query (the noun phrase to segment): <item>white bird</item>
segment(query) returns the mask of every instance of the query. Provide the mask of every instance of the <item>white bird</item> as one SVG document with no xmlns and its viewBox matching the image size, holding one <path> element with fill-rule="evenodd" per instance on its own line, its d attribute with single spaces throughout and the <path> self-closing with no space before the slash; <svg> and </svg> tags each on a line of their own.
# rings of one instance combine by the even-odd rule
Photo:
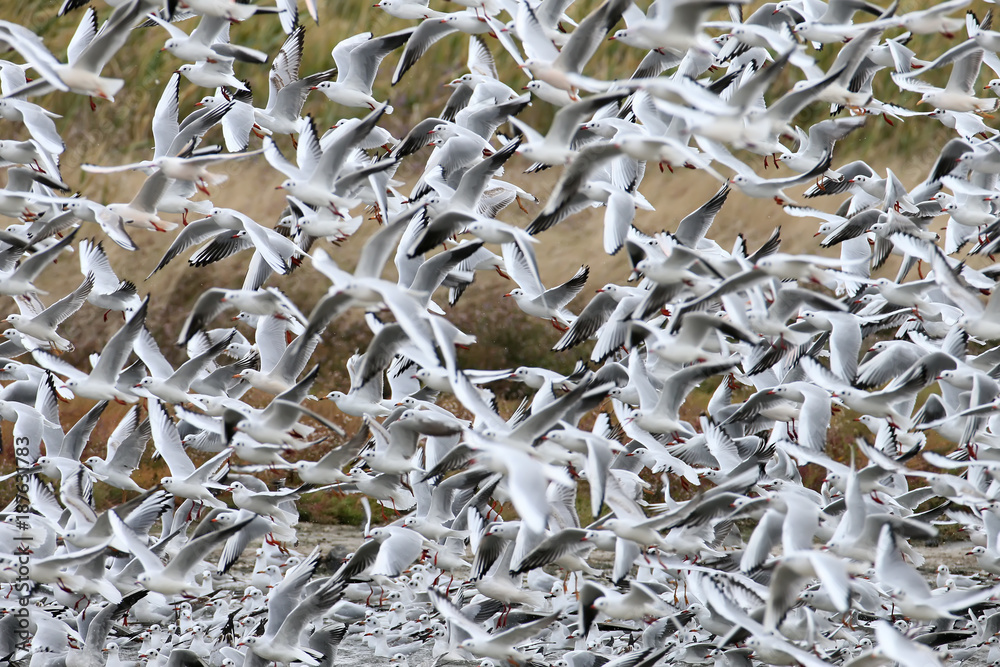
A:
<svg viewBox="0 0 1000 667">
<path fill-rule="evenodd" d="M 233 451 L 225 449 L 214 456 L 197 468 L 184 450 L 176 426 L 167 413 L 165 406 L 158 400 L 153 400 L 150 405 L 149 418 L 154 446 L 169 467 L 171 475 L 161 478 L 160 485 L 167 491 L 177 497 L 190 499 L 214 507 L 225 507 L 224 503 L 213 495 L 210 489 L 223 490 L 227 487 L 215 481 L 224 476 L 227 470 L 227 460 Z"/>
<path fill-rule="evenodd" d="M 382 103 L 372 98 L 372 87 L 380 64 L 387 55 L 407 42 L 416 29 L 410 28 L 375 38 L 368 32 L 341 40 L 333 50 L 332 54 L 337 66 L 337 80 L 320 82 L 312 88 L 320 91 L 330 100 L 343 106 L 367 108 L 373 110 Z M 391 106 L 387 106 L 385 112 L 390 115 L 393 110 Z"/>
<path fill-rule="evenodd" d="M 70 91 L 113 101 L 115 95 L 125 83 L 122 79 L 102 77 L 101 73 L 107 64 L 124 44 L 131 31 L 142 18 L 143 3 L 135 2 L 121 5 L 113 12 L 100 31 L 96 30 L 96 20 L 92 12 L 85 16 L 76 35 L 79 39 L 76 44 L 71 45 L 69 63 L 61 63 L 49 51 L 35 33 L 19 25 L 6 21 L 0 22 L 0 35 L 4 41 L 19 52 L 41 74 L 40 78 L 15 90 L 7 91 L 7 96 L 16 97 L 42 94 L 52 89 Z"/>
<path fill-rule="evenodd" d="M 57 351 L 70 351 L 74 349 L 72 342 L 59 335 L 56 330 L 59 325 L 79 310 L 88 299 L 94 286 L 94 274 L 88 274 L 77 289 L 43 310 L 36 311 L 34 301 L 23 297 L 16 299 L 17 304 L 22 308 L 22 313 L 8 315 L 4 321 L 10 324 L 18 331 L 32 340 L 46 343 Z"/>
</svg>

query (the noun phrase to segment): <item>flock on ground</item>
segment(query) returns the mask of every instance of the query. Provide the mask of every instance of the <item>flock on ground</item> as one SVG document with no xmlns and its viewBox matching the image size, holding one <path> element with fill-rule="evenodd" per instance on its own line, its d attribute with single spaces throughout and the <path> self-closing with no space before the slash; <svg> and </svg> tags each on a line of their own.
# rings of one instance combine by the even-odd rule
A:
<svg viewBox="0 0 1000 667">
<path fill-rule="evenodd" d="M 66 53 L 53 54 L 29 28 L 0 19 L 2 159 L 8 180 L 0 193 L 0 293 L 18 305 L 3 336 L 0 416 L 10 423 L 21 474 L 0 530 L 3 571 L 0 662 L 24 665 L 189 665 L 334 665 L 337 647 L 353 644 L 351 660 L 636 667 L 660 664 L 1000 664 L 1000 486 L 1000 347 L 1000 297 L 987 258 L 1000 244 L 998 131 L 989 125 L 1000 78 L 981 88 L 983 63 L 1000 75 L 1000 34 L 959 0 L 915 10 L 857 0 L 789 0 L 752 7 L 738 0 L 609 0 L 585 9 L 563 0 L 456 0 L 464 8 L 447 13 L 413 0 L 381 0 L 375 7 L 412 25 L 390 34 L 333 35 L 323 26 L 302 27 L 294 1 L 272 6 L 217 0 L 117 0 L 95 8 L 67 0 L 51 24 L 80 20 Z M 98 115 L 132 82 L 103 76 L 124 44 L 162 41 L 169 76 L 151 121 L 153 156 L 136 164 L 83 164 L 96 183 L 130 169 L 147 175 L 131 202 L 110 202 L 72 191 L 59 166 L 70 124 L 38 104 L 46 93 L 89 96 Z M 509 296 L 528 318 L 541 318 L 563 332 L 552 349 L 569 357 L 590 344 L 590 357 L 566 377 L 547 368 L 463 368 L 456 348 L 476 345 L 476 333 L 452 324 L 438 300 L 459 309 L 479 270 L 511 278 Z M 151 274 L 187 259 L 187 272 L 237 254 L 248 268 L 242 289 L 208 288 L 191 304 L 176 342 L 144 327 L 151 298 L 108 260 L 110 243 L 132 251 L 160 232 L 174 240 Z M 391 518 L 321 577 L 321 552 L 295 552 L 298 500 L 315 492 L 359 494 Z M 386 128 L 392 108 L 372 91 L 407 91 L 407 73 L 438 40 L 454 31 L 469 34 L 468 72 L 453 81 L 446 106 L 396 139 Z M 892 135 L 883 122 L 954 129 L 921 182 L 833 158 L 836 143 Z M 775 214 L 816 219 L 823 255 L 783 253 L 778 230 L 759 248 L 741 238 L 728 250 L 711 239 L 715 216 L 748 197 L 775 200 Z M 316 410 L 317 355 L 350 311 L 362 311 L 372 334 L 368 348 L 346 360 L 351 385 L 324 396 L 362 425 L 350 435 Z M 545 284 L 537 259 L 572 231 L 566 220 L 595 210 L 604 221 L 579 272 L 553 288 Z M 215 207 L 200 194 L 224 187 L 225 162 L 264 158 L 285 180 L 239 210 Z M 720 183 L 715 196 L 687 215 L 653 208 L 641 189 L 670 186 L 671 171 L 685 167 Z M 67 362 L 74 347 L 59 326 L 82 309 L 104 310 L 114 332 L 83 366 Z M 928 568 L 920 549 L 946 531 L 960 535 L 978 565 L 971 576 Z M 584 299 L 589 263 L 622 252 L 633 270 Z M 231 23 L 288 34 L 276 54 L 229 42 Z M 268 282 L 275 276 L 330 283 L 317 304 L 295 303 Z M 80 263 L 81 281 L 63 295 L 36 286 L 55 260 Z M 861 421 L 867 434 L 837 453 L 827 443 L 833 412 Z M 523 168 L 559 175 L 552 192 L 530 192 L 509 182 Z M 522 382 L 530 395 L 515 411 L 498 405 L 491 383 Z M 131 476 L 154 454 L 170 473 L 143 490 Z M 643 56 L 636 71 L 615 71 L 609 38 Z M 300 72 L 302 51 L 333 48 L 329 70 Z M 269 67 L 267 102 L 233 73 Z M 305 110 L 323 107 L 346 116 L 323 135 Z M 181 86 L 209 88 L 195 111 L 178 113 Z M 254 220 L 254 212 L 271 196 L 288 203 L 279 220 Z M 514 202 L 533 214 L 523 228 L 496 218 Z M 124 500 L 108 509 L 94 507 L 94 490 L 105 484 Z M 86 414 L 64 432 L 59 411 L 67 402 Z M 113 413 L 123 414 L 105 443 L 90 436 Z M 232 575 L 234 562 L 257 549 L 252 575 Z M 819 489 L 802 483 L 807 464 L 827 471 Z M 693 389 L 715 388 L 698 411 L 685 408 Z M 339 267 L 340 243 L 359 257 L 353 272 Z M 805 205 L 822 196 L 840 204 L 833 215 Z M 160 348 L 177 345 L 188 359 L 175 368 Z M 500 81 L 493 57 L 519 79 Z M 396 179 L 401 164 L 420 178 Z M 801 126 L 804 111 L 826 119 Z"/>
</svg>

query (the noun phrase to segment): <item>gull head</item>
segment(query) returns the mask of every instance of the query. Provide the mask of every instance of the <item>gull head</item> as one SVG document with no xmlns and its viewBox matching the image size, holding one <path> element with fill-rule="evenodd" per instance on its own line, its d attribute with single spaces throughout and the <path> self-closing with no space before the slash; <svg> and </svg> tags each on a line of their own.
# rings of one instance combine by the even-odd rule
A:
<svg viewBox="0 0 1000 667">
<path fill-rule="evenodd" d="M 957 380 L 961 380 L 965 377 L 964 373 L 961 375 L 957 372 L 953 370 L 943 370 L 938 374 L 936 378 L 938 381 L 942 381 L 950 383 Z"/>
<path fill-rule="evenodd" d="M 491 524 L 486 533 L 488 535 L 494 535 L 513 539 L 518 534 L 520 527 L 520 521 L 506 521 L 504 522 Z"/>
<path fill-rule="evenodd" d="M 12 379 L 25 380 L 29 380 L 30 376 L 25 371 L 23 367 L 24 365 L 15 361 L 11 361 L 3 366 L 0 370 L 4 373 L 10 375 Z"/>
</svg>

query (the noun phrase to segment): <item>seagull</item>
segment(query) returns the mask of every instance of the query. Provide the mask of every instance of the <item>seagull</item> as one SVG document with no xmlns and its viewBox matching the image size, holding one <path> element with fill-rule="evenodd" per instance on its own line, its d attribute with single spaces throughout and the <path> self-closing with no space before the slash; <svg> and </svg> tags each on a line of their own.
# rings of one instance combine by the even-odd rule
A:
<svg viewBox="0 0 1000 667">
<path fill-rule="evenodd" d="M 337 66 L 337 80 L 317 83 L 312 89 L 320 91 L 330 100 L 343 106 L 367 108 L 373 110 L 381 104 L 372 97 L 372 87 L 380 62 L 390 53 L 406 43 L 415 31 L 414 27 L 376 38 L 369 31 L 340 41 L 334 49 L 332 54 Z M 393 110 L 391 106 L 387 106 L 384 113 L 391 114 Z"/>
<path fill-rule="evenodd" d="M 299 26 L 289 35 L 273 60 L 268 77 L 268 101 L 264 109 L 253 108 L 254 123 L 253 130 L 259 129 L 264 133 L 291 134 L 298 133 L 302 123 L 301 116 L 303 106 L 312 87 L 326 81 L 337 73 L 334 69 L 324 70 L 300 78 L 299 71 L 304 45 L 305 30 L 303 26 Z"/>
<path fill-rule="evenodd" d="M 161 50 L 167 51 L 179 59 L 186 61 L 204 61 L 236 59 L 241 61 L 260 64 L 266 62 L 268 56 L 263 52 L 230 42 L 228 34 L 229 21 L 222 17 L 203 14 L 196 29 L 189 35 L 172 24 L 159 18 L 155 13 L 150 13 L 148 18 L 164 28 L 170 35 Z"/>
<path fill-rule="evenodd" d="M 96 478 L 111 486 L 125 490 L 140 492 L 145 491 L 130 477 L 138 467 L 147 444 L 152 435 L 152 429 L 148 418 L 138 423 L 138 409 L 133 406 L 108 438 L 106 457 L 92 456 L 83 462 L 91 469 Z"/>
<path fill-rule="evenodd" d="M 596 8 L 577 26 L 561 50 L 557 50 L 550 40 L 542 35 L 542 39 L 538 39 L 535 35 L 531 35 L 527 41 L 523 41 L 528 58 L 520 66 L 542 82 L 569 93 L 570 99 L 577 101 L 575 78 L 592 58 L 604 37 L 615 25 L 630 5 L 620 0 L 608 0 Z"/>
<path fill-rule="evenodd" d="M 277 288 L 269 288 L 265 290 L 229 290 L 212 287 L 201 295 L 185 321 L 177 342 L 178 346 L 186 346 L 193 336 L 212 320 L 228 308 L 235 308 L 246 313 L 264 316 L 274 315 L 286 319 L 294 319 L 304 323 L 307 319 Z"/>
<path fill-rule="evenodd" d="M 127 388 L 118 386 L 123 367 L 131 352 L 135 341 L 144 325 L 149 301 L 148 296 L 123 326 L 107 342 L 90 374 L 85 373 L 68 364 L 59 364 L 57 360 L 49 358 L 48 363 L 53 364 L 54 372 L 67 375 L 66 387 L 76 395 L 97 400 L 113 400 L 120 403 L 135 403 L 139 398 Z"/>
<path fill-rule="evenodd" d="M 527 314 L 544 319 L 550 320 L 557 329 L 566 331 L 577 317 L 566 310 L 566 306 L 583 288 L 589 276 L 589 267 L 583 266 L 567 281 L 561 285 L 544 291 L 534 289 L 534 285 L 526 284 L 512 290 L 503 296 L 513 298 L 518 307 Z M 514 262 L 505 262 L 509 265 Z"/>
<path fill-rule="evenodd" d="M 539 630 L 549 626 L 560 616 L 562 612 L 556 612 L 499 633 L 489 634 L 480 626 L 467 619 L 453 602 L 436 591 L 432 589 L 429 593 L 436 610 L 470 637 L 460 642 L 460 647 L 474 655 L 507 661 L 512 664 L 522 665 L 530 661 L 530 655 L 516 649 L 516 647 L 536 635 Z"/>
<path fill-rule="evenodd" d="M 529 139 L 518 147 L 517 152 L 529 160 L 548 165 L 567 164 L 576 153 L 571 147 L 572 140 L 582 122 L 599 110 L 622 99 L 626 94 L 617 92 L 590 96 L 579 101 L 560 108 L 555 115 L 548 132 L 544 137 L 516 117 L 509 120 Z"/>
<path fill-rule="evenodd" d="M 112 512 L 110 518 L 114 534 L 128 546 L 128 551 L 142 566 L 143 572 L 137 576 L 135 583 L 147 590 L 170 596 L 193 597 L 197 587 L 189 582 L 190 571 L 195 567 L 222 542 L 249 525 L 250 520 L 211 532 L 190 541 L 164 566 L 161 560 L 125 522 Z"/>
<path fill-rule="evenodd" d="M 104 310 L 104 321 L 111 311 L 121 312 L 124 319 L 137 310 L 143 300 L 138 296 L 136 286 L 131 281 L 119 280 L 113 269 L 101 242 L 84 239 L 78 246 L 81 273 L 85 276 L 92 275 L 94 279 L 94 287 L 88 297 L 88 302 Z"/>
<path fill-rule="evenodd" d="M 70 351 L 74 349 L 73 343 L 56 333 L 56 327 L 79 310 L 88 299 L 94 286 L 94 274 L 88 274 L 78 288 L 47 308 L 36 312 L 32 301 L 22 298 L 17 300 L 18 305 L 22 307 L 22 313 L 8 315 L 4 320 L 31 341 L 43 342 L 60 352 Z"/>
<path fill-rule="evenodd" d="M 88 43 L 73 54 L 72 62 L 62 64 L 49 51 L 35 33 L 19 25 L 6 21 L 0 22 L 0 38 L 17 51 L 41 74 L 40 78 L 13 91 L 7 91 L 5 97 L 18 97 L 43 94 L 51 90 L 69 91 L 113 101 L 115 95 L 125 83 L 122 79 L 102 77 L 101 73 L 107 64 L 125 43 L 130 32 L 137 24 L 141 18 L 143 2 L 130 2 L 117 7 L 99 32 L 93 31 Z M 85 16 L 80 25 L 86 30 L 94 19 L 92 14 Z"/>
<path fill-rule="evenodd" d="M 48 294 L 32 283 L 52 261 L 56 259 L 73 241 L 78 230 L 74 230 L 59 241 L 25 259 L 13 269 L 0 276 L 0 294 L 8 296 L 18 296 L 26 294 Z"/>
<path fill-rule="evenodd" d="M 223 503 L 216 498 L 209 489 L 223 490 L 227 488 L 215 480 L 225 474 L 227 460 L 233 451 L 225 449 L 208 460 L 197 468 L 184 451 L 176 426 L 167 413 L 164 404 L 155 399 L 150 406 L 149 418 L 154 446 L 169 467 L 171 475 L 160 479 L 160 486 L 176 497 L 187 498 L 214 507 L 226 507 Z"/>
<path fill-rule="evenodd" d="M 989 112 L 996 108 L 997 100 L 977 98 L 974 93 L 974 87 L 984 56 L 984 51 L 974 40 L 970 40 L 947 51 L 926 67 L 903 74 L 896 73 L 892 75 L 893 80 L 901 89 L 922 93 L 921 102 L 936 108 L 959 112 Z M 945 88 L 941 89 L 917 80 L 916 76 L 926 71 L 933 70 L 948 64 L 952 64 L 952 70 Z"/>
</svg>

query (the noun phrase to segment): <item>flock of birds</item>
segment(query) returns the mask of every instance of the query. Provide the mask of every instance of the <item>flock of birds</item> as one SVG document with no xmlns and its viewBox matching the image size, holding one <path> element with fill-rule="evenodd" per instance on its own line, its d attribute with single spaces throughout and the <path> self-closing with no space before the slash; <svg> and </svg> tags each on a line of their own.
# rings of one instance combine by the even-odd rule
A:
<svg viewBox="0 0 1000 667">
<path fill-rule="evenodd" d="M 339 644 L 355 643 L 352 659 L 582 667 L 676 664 L 755 665 L 1000 664 L 1000 421 L 1000 300 L 996 266 L 966 260 L 1000 248 L 1000 132 L 989 125 L 1000 78 L 977 90 L 983 63 L 1000 75 L 1000 34 L 956 0 L 909 12 L 860 0 L 785 0 L 751 9 L 743 0 L 656 0 L 644 11 L 630 0 L 607 0 L 584 15 L 567 0 L 455 0 L 463 9 L 447 14 L 417 0 L 380 0 L 376 8 L 413 25 L 383 36 L 365 32 L 336 41 L 322 27 L 302 28 L 294 1 L 268 6 L 221 0 L 107 0 L 112 10 L 86 8 L 63 60 L 22 25 L 0 19 L 3 134 L 0 156 L 8 178 L 0 196 L 0 293 L 18 305 L 0 344 L 0 417 L 11 425 L 19 489 L 0 522 L 0 662 L 35 666 L 156 665 L 333 665 Z M 81 165 L 100 175 L 139 170 L 147 177 L 131 202 L 106 202 L 74 192 L 59 170 L 68 122 L 35 102 L 44 93 L 88 95 L 97 115 L 131 82 L 103 75 L 125 43 L 163 39 L 164 61 L 178 61 L 152 117 L 153 157 L 127 165 Z M 557 353 L 592 341 L 590 357 L 567 376 L 545 368 L 463 369 L 456 348 L 476 345 L 476 332 L 459 330 L 435 298 L 455 306 L 480 271 L 496 271 L 517 285 L 503 296 L 560 330 Z M 187 253 L 194 268 L 242 253 L 248 270 L 241 289 L 209 288 L 189 307 L 178 341 L 188 358 L 175 368 L 145 325 L 150 296 L 118 274 L 104 246 L 134 250 L 154 231 L 174 239 L 150 276 Z M 384 58 L 401 51 L 390 83 L 399 84 L 437 40 L 455 31 L 469 35 L 468 72 L 451 82 L 447 106 L 397 139 L 384 127 L 392 108 L 372 91 Z M 390 523 L 365 527 L 363 544 L 320 577 L 321 552 L 295 553 L 298 500 L 318 491 L 357 494 L 380 505 Z M 921 183 L 834 158 L 834 144 L 884 121 L 954 129 Z M 564 221 L 595 208 L 604 218 L 598 253 L 626 253 L 633 271 L 572 310 L 590 275 L 586 265 L 561 285 L 546 287 L 538 257 L 557 244 Z M 818 219 L 823 255 L 782 253 L 779 230 L 754 250 L 742 235 L 728 251 L 709 236 L 717 214 L 745 197 L 773 199 L 789 217 Z M 316 354 L 348 311 L 362 311 L 372 334 L 368 348 L 347 360 L 351 386 L 324 396 L 362 425 L 351 436 L 315 409 Z M 282 175 L 280 220 L 253 220 L 264 193 L 240 210 L 217 207 L 200 195 L 225 185 L 224 164 L 261 156 Z M 721 186 L 706 203 L 676 222 L 674 211 L 655 213 L 640 188 L 670 181 L 656 170 L 694 168 Z M 123 322 L 84 368 L 66 361 L 75 345 L 58 328 L 83 308 Z M 924 576 L 919 547 L 958 525 L 981 571 Z M 636 72 L 594 79 L 587 64 L 608 54 L 608 38 L 644 54 Z M 288 34 L 276 55 L 229 42 L 229 25 L 244 21 Z M 513 156 L 559 175 L 552 191 L 531 193 L 503 178 Z M 82 281 L 66 294 L 49 294 L 35 285 L 56 260 L 80 263 Z M 308 313 L 267 281 L 325 280 L 331 287 Z M 871 433 L 838 452 L 827 442 L 833 412 L 854 416 Z M 530 396 L 511 413 L 487 387 L 501 381 L 524 383 Z M 233 71 L 270 64 L 266 107 Z M 361 110 L 321 135 L 305 107 Z M 150 451 L 170 473 L 147 490 L 131 477 Z M 348 272 L 334 258 L 360 228 L 375 228 Z M 330 70 L 300 73 L 302 51 L 334 45 Z M 129 406 L 104 444 L 90 439 L 112 401 Z M 540 205 L 525 227 L 496 219 L 514 202 Z M 191 114 L 179 116 L 180 86 L 212 88 Z M 528 85 L 498 79 L 492 51 L 516 62 Z M 795 203 L 789 191 L 802 185 L 801 200 L 825 196 L 843 200 L 833 214 Z M 122 490 L 122 503 L 101 511 L 93 502 L 95 484 Z M 246 549 L 258 549 L 250 581 L 230 571 Z M 705 385 L 714 388 L 694 424 L 687 397 Z M 84 417 L 64 431 L 60 404 L 87 407 Z M 806 465 L 826 470 L 820 489 L 802 483 Z M 896 102 L 911 91 L 932 110 L 920 113 Z M 534 128 L 518 116 L 530 105 L 549 126 Z M 71 21 L 85 2 L 67 0 L 59 13 Z M 938 32 L 953 39 L 942 53 L 928 53 Z M 420 176 L 405 184 L 394 177 L 403 162 Z M 831 116 L 800 128 L 804 109 Z M 795 175 L 764 179 L 754 166 L 766 167 Z M 216 327 L 226 311 L 240 326 Z M 88 445 L 107 452 L 82 461 Z M 383 277 L 391 259 L 399 279 Z"/>
</svg>

